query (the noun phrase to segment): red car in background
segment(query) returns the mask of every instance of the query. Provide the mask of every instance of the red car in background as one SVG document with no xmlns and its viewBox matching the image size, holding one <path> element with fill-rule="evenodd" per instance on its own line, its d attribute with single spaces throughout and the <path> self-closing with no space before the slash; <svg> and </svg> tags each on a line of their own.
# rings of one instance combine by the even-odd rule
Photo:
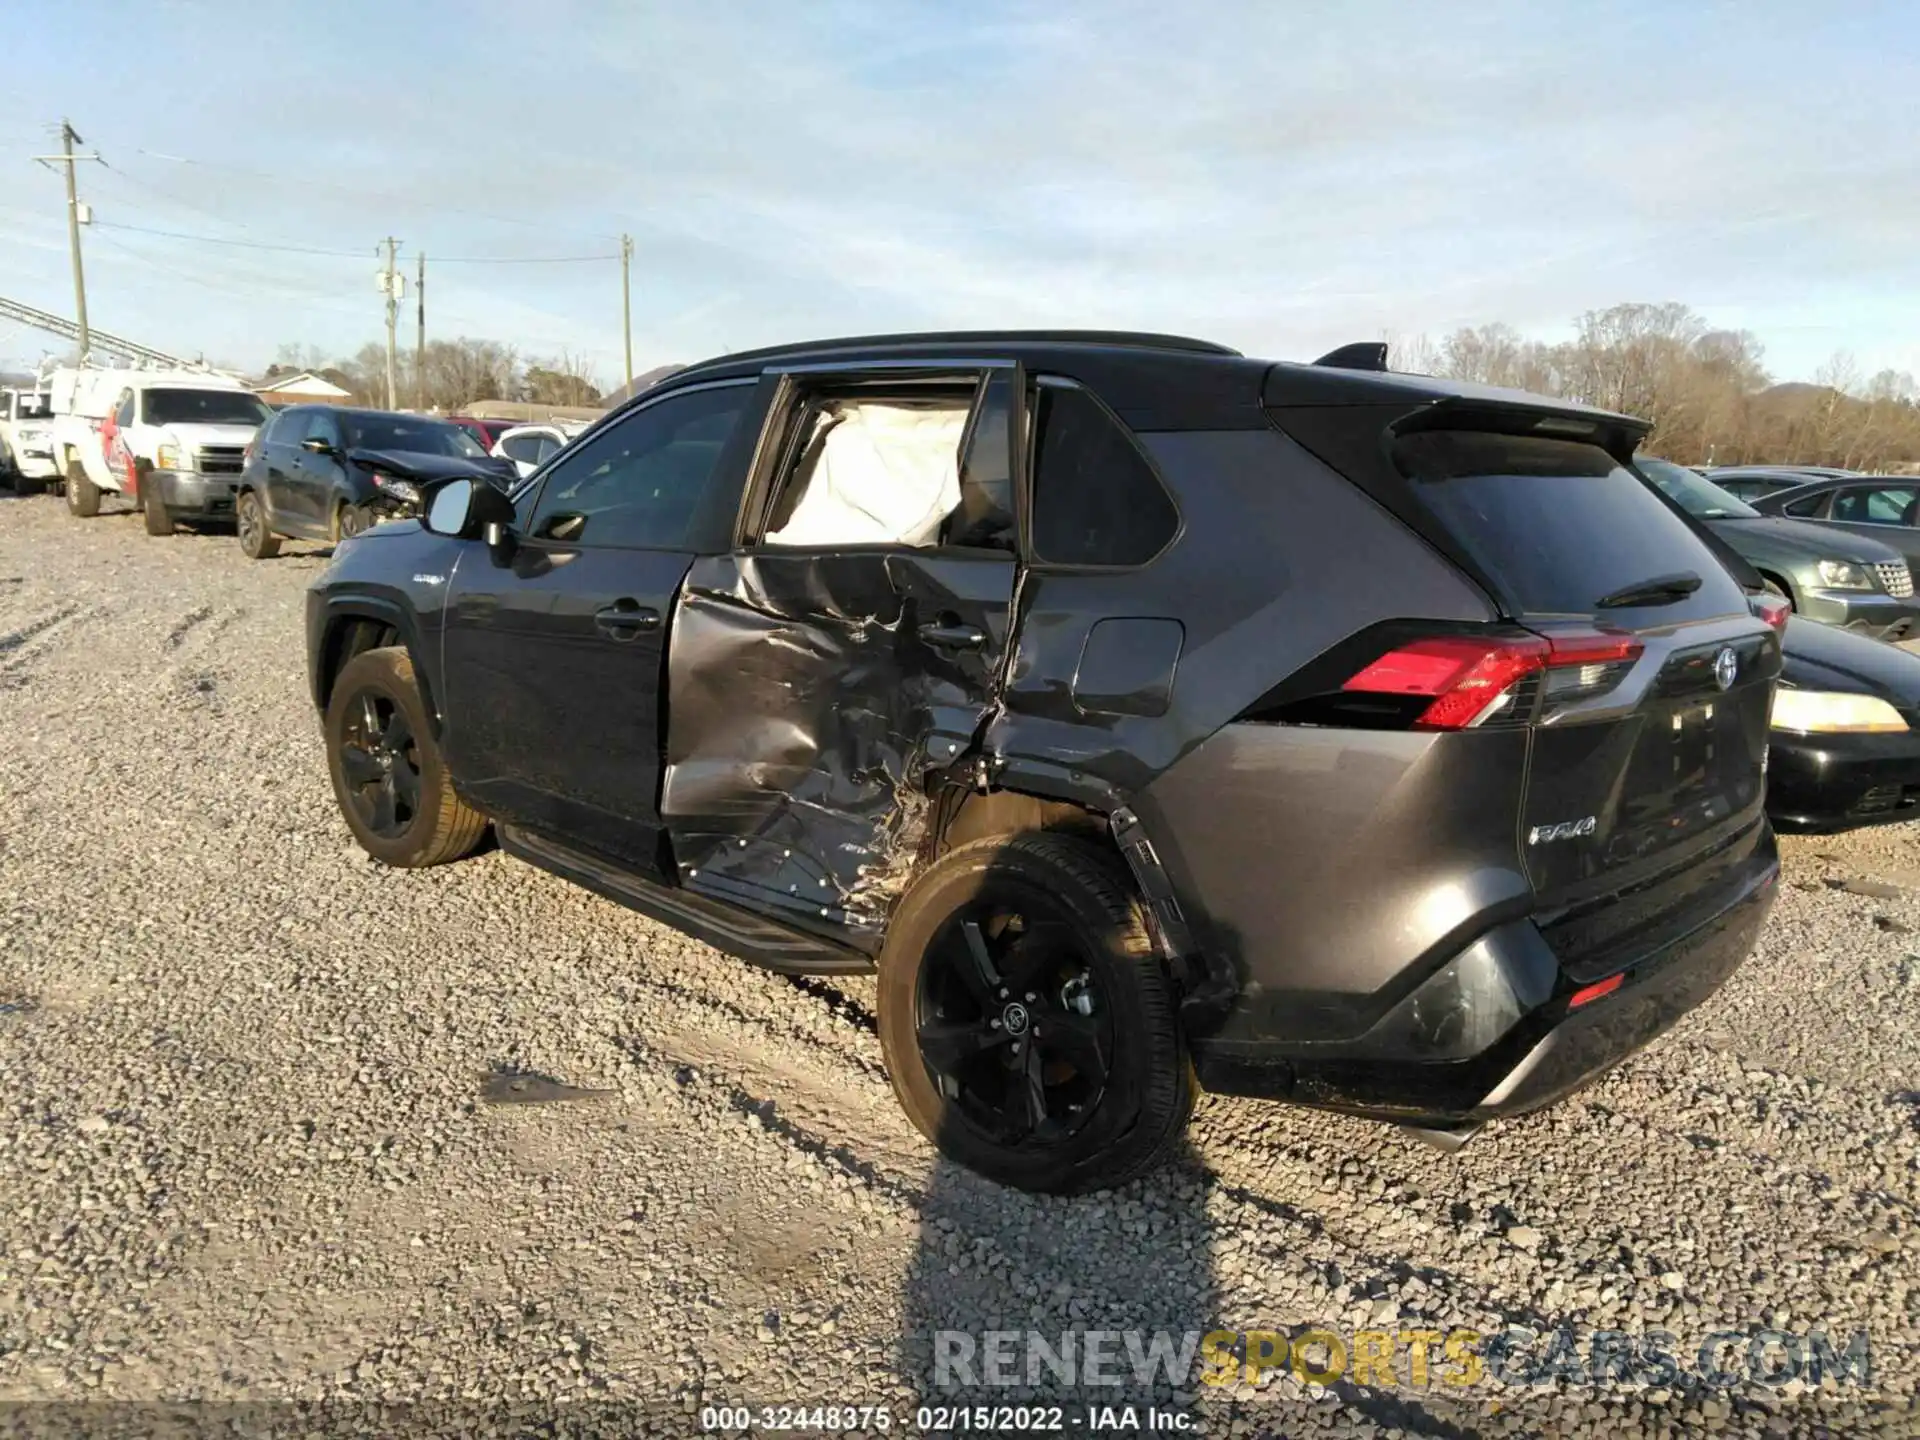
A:
<svg viewBox="0 0 1920 1440">
<path fill-rule="evenodd" d="M 464 429 L 471 435 L 489 452 L 507 430 L 525 422 L 502 419 L 484 419 L 466 416 L 454 415 L 445 417 L 448 421 Z"/>
</svg>

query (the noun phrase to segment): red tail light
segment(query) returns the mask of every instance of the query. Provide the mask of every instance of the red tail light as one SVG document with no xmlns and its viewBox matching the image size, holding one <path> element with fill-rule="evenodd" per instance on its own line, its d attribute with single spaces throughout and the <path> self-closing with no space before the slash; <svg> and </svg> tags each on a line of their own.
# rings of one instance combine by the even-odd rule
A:
<svg viewBox="0 0 1920 1440">
<path fill-rule="evenodd" d="M 1778 632 L 1784 634 L 1792 608 L 1790 602 L 1782 597 L 1768 594 L 1750 596 L 1750 604 L 1754 613 Z"/>
<path fill-rule="evenodd" d="M 1413 722 L 1414 728 L 1448 730 L 1472 728 L 1486 721 L 1512 700 L 1516 685 L 1530 675 L 1542 672 L 1572 672 L 1562 698 L 1611 686 L 1618 665 L 1636 660 L 1643 648 L 1639 640 L 1594 629 L 1508 636 L 1447 635 L 1413 640 L 1374 660 L 1342 685 L 1343 691 L 1433 698 Z"/>
<path fill-rule="evenodd" d="M 1621 988 L 1624 981 L 1624 974 L 1616 974 L 1604 980 L 1587 986 L 1575 992 L 1569 999 L 1569 1009 L 1577 1008 L 1602 998 Z"/>
</svg>

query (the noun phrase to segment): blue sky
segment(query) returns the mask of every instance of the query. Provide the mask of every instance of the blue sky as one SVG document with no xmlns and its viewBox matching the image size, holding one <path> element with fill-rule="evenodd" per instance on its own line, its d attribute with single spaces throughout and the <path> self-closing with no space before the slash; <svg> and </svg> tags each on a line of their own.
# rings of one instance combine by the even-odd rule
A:
<svg viewBox="0 0 1920 1440">
<path fill-rule="evenodd" d="M 603 4 L 488 0 L 266 7 L 208 0 L 11 5 L 0 71 L 0 295 L 72 313 L 60 177 L 30 163 L 63 113 L 109 163 L 80 172 L 100 226 L 85 236 L 93 322 L 160 347 L 258 367 L 289 341 L 345 353 L 384 333 L 374 247 L 397 234 L 403 269 L 427 252 L 429 335 L 488 335 L 538 357 L 568 349 L 613 383 L 621 373 L 618 263 L 437 264 L 435 257 L 613 256 L 621 232 L 633 234 L 635 368 L 806 336 L 903 328 L 1047 325 L 1140 327 L 1205 335 L 1263 355 L 1305 358 L 1346 340 L 1439 333 L 1496 319 L 1551 339 L 1580 311 L 1624 300 L 1684 301 L 1720 325 L 1756 330 L 1778 377 L 1805 378 L 1840 349 L 1861 369 L 1920 370 L 1920 5 L 1533 0 L 1529 3 L 1046 3 Z M 346 253 L 313 256 L 171 239 L 108 224 Z M 0 325 L 0 362 L 35 360 L 52 338 Z"/>
</svg>

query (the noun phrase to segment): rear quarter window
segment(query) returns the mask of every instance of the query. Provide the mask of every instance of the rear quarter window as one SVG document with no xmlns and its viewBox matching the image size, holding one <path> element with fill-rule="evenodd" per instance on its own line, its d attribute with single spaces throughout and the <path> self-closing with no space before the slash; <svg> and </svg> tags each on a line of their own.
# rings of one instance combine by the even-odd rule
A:
<svg viewBox="0 0 1920 1440">
<path fill-rule="evenodd" d="M 1067 566 L 1133 567 L 1146 564 L 1169 545 L 1179 529 L 1179 513 L 1152 466 L 1125 428 L 1091 394 L 1075 386 L 1043 384 L 1037 390 L 1033 493 L 1032 548 L 1036 562 Z"/>
<path fill-rule="evenodd" d="M 1598 446 L 1576 441 L 1471 431 L 1433 430 L 1402 436 L 1395 443 L 1395 459 L 1426 506 L 1503 593 L 1499 597 L 1514 613 L 1594 615 L 1598 600 L 1626 587 L 1678 572 L 1694 572 L 1703 583 L 1691 596 L 1643 611 L 1646 621 L 1691 619 L 1746 610 L 1745 592 L 1702 540 L 1634 475 Z"/>
</svg>

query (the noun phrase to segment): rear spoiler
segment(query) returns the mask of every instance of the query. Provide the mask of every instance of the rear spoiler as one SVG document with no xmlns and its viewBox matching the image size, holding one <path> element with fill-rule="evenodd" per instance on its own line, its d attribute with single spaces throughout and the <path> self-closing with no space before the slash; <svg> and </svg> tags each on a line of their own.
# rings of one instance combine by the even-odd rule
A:
<svg viewBox="0 0 1920 1440">
<path fill-rule="evenodd" d="M 1388 370 L 1388 345 L 1382 342 L 1356 342 L 1336 348 L 1312 361 L 1313 366 L 1363 371 L 1384 372 Z"/>
</svg>

